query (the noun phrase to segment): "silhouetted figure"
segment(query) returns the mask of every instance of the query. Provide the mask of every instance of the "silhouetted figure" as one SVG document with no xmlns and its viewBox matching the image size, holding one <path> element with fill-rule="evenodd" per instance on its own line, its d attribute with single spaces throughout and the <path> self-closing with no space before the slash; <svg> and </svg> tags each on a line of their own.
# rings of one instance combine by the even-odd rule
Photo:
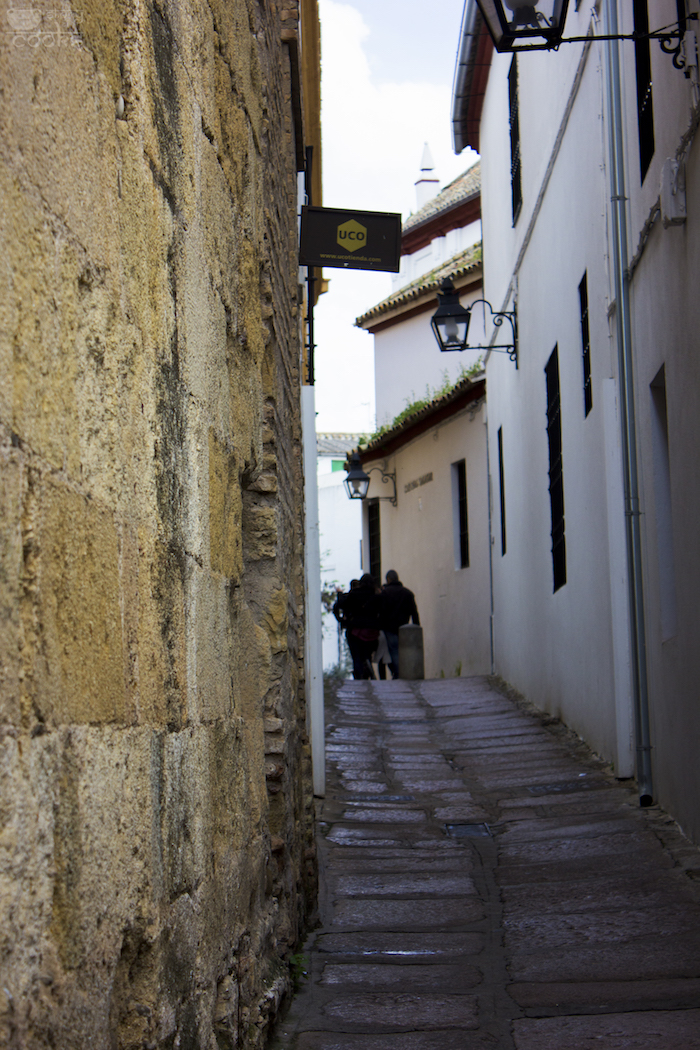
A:
<svg viewBox="0 0 700 1050">
<path fill-rule="evenodd" d="M 343 618 L 341 622 L 347 627 L 347 639 L 353 661 L 353 678 L 358 679 L 374 678 L 370 659 L 376 647 L 379 635 L 379 605 L 380 597 L 377 593 L 374 581 L 369 574 L 363 574 L 358 585 L 345 595 L 340 603 L 340 611 Z"/>
<path fill-rule="evenodd" d="M 390 655 L 390 661 L 389 665 L 394 678 L 399 678 L 399 640 L 398 636 L 399 628 L 410 621 L 419 626 L 420 622 L 414 594 L 400 582 L 397 572 L 390 569 L 386 574 L 386 582 L 382 589 L 380 597 L 379 624 L 385 635 Z"/>
</svg>

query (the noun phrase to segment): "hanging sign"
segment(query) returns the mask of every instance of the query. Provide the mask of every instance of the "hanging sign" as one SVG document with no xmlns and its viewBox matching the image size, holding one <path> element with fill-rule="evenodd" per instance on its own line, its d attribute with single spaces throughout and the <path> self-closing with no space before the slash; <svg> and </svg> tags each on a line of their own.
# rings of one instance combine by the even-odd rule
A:
<svg viewBox="0 0 700 1050">
<path fill-rule="evenodd" d="M 398 272 L 400 267 L 401 229 L 401 215 L 396 213 L 365 212 L 308 206 L 302 206 L 299 264 L 309 266 L 347 268 Z"/>
</svg>

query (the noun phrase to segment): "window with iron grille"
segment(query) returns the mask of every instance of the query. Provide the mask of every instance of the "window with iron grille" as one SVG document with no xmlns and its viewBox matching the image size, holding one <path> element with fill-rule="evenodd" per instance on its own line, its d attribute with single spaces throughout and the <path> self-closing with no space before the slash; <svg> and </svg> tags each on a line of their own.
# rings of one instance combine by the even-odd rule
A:
<svg viewBox="0 0 700 1050">
<path fill-rule="evenodd" d="M 509 119 L 510 133 L 512 206 L 513 226 L 517 222 L 522 202 L 520 141 L 519 128 L 518 70 L 517 65 L 517 56 L 513 56 L 508 77 L 509 91 Z"/>
<path fill-rule="evenodd" d="M 638 128 L 641 181 L 643 182 L 655 150 L 652 87 L 651 59 L 650 40 L 635 40 L 635 55 L 637 94 Z M 633 0 L 633 11 L 634 29 L 636 33 L 645 34 L 649 32 L 648 0 Z"/>
<path fill-rule="evenodd" d="M 560 401 L 560 386 L 558 356 L 558 348 L 555 347 L 545 368 L 547 404 L 547 432 L 549 451 L 549 485 L 551 516 L 552 559 L 553 567 L 553 587 L 554 593 L 566 583 L 566 565 L 562 444 Z"/>
<path fill-rule="evenodd" d="M 368 529 L 369 551 L 369 572 L 377 584 L 381 582 L 381 554 L 380 531 L 380 506 L 379 501 L 370 501 L 368 504 Z"/>
<path fill-rule="evenodd" d="M 582 345 L 583 382 L 584 404 L 584 415 L 588 416 L 592 408 L 592 396 L 590 348 L 589 313 L 587 283 L 587 275 L 585 272 L 579 287 L 581 331 Z"/>
<path fill-rule="evenodd" d="M 452 488 L 455 568 L 459 569 L 469 567 L 468 515 L 466 466 L 465 461 L 460 461 L 452 464 Z"/>
<path fill-rule="evenodd" d="M 501 525 L 501 551 L 502 557 L 506 552 L 506 507 L 505 503 L 504 470 L 503 445 L 502 428 L 498 429 L 498 456 L 499 478 L 500 513 Z"/>
</svg>

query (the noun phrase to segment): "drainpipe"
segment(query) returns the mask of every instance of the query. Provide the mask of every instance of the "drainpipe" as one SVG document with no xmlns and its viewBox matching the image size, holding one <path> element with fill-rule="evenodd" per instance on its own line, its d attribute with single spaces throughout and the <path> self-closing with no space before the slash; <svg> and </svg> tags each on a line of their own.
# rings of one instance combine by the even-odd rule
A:
<svg viewBox="0 0 700 1050">
<path fill-rule="evenodd" d="M 607 40 L 608 116 L 613 264 L 616 301 L 616 321 L 621 414 L 623 473 L 632 653 L 637 772 L 640 806 L 650 806 L 653 800 L 643 582 L 639 487 L 637 461 L 632 339 L 631 335 L 627 229 L 627 203 L 625 183 L 623 129 L 618 40 Z M 617 0 L 604 0 L 604 34 L 618 35 Z"/>
</svg>

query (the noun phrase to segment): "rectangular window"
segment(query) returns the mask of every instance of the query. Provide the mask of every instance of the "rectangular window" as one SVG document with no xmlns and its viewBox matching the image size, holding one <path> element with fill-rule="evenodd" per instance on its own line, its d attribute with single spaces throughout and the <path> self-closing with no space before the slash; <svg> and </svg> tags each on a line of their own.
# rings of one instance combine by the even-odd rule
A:
<svg viewBox="0 0 700 1050">
<path fill-rule="evenodd" d="M 637 94 L 638 128 L 641 181 L 643 182 L 655 150 L 652 87 L 650 39 L 634 40 Z M 634 32 L 640 34 L 648 34 L 649 29 L 648 5 L 646 0 L 633 0 L 633 10 Z"/>
<path fill-rule="evenodd" d="M 509 116 L 511 159 L 511 177 L 513 226 L 517 222 L 522 202 L 519 121 L 518 79 L 517 56 L 513 56 L 508 76 L 509 94 Z"/>
<path fill-rule="evenodd" d="M 665 373 L 665 366 L 662 367 L 650 386 L 652 403 L 651 420 L 657 541 L 661 630 L 663 642 L 672 637 L 677 633 L 677 621 L 671 487 L 671 477 Z"/>
<path fill-rule="evenodd" d="M 380 505 L 378 500 L 368 502 L 368 527 L 369 549 L 369 572 L 377 584 L 381 582 L 381 554 L 380 531 Z"/>
<path fill-rule="evenodd" d="M 584 405 L 584 415 L 588 416 L 592 408 L 592 397 L 590 349 L 589 317 L 587 283 L 587 275 L 585 272 L 579 287 L 581 332 L 582 345 L 583 381 Z"/>
<path fill-rule="evenodd" d="M 502 557 L 506 552 L 506 513 L 505 500 L 504 477 L 503 443 L 502 434 L 502 428 L 498 429 L 498 456 L 499 478 L 500 511 L 501 527 L 501 551 Z"/>
<path fill-rule="evenodd" d="M 560 402 L 560 386 L 558 356 L 558 348 L 555 347 L 545 368 L 547 404 L 547 432 L 549 451 L 549 480 L 553 574 L 553 587 L 554 593 L 566 583 L 566 566 L 562 445 Z"/>
<path fill-rule="evenodd" d="M 466 467 L 465 460 L 452 464 L 452 492 L 455 568 L 460 569 L 469 567 L 468 517 Z"/>
</svg>

